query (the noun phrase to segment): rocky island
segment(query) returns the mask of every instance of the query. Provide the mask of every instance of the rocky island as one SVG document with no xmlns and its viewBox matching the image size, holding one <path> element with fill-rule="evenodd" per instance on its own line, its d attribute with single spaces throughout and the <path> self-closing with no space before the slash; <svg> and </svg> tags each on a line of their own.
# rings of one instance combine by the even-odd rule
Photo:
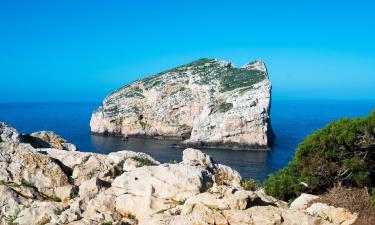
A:
<svg viewBox="0 0 375 225">
<path fill-rule="evenodd" d="M 233 149 L 267 149 L 271 146 L 274 136 L 270 123 L 271 86 L 265 64 L 260 61 L 255 61 L 238 68 L 234 67 L 232 63 L 213 59 L 201 59 L 194 62 L 136 81 L 113 92 L 105 98 L 101 107 L 92 114 L 90 125 L 92 133 L 123 135 L 127 137 L 132 136 L 143 136 L 159 138 L 175 138 L 183 140 L 181 145 L 187 147 L 209 147 Z"/>
<path fill-rule="evenodd" d="M 249 181 L 243 181 L 239 173 L 230 167 L 216 163 L 210 156 L 192 148 L 184 149 L 182 161 L 162 164 L 150 156 L 140 152 L 124 151 L 113 152 L 108 155 L 76 151 L 76 147 L 55 133 L 47 131 L 39 132 L 29 135 L 21 135 L 13 128 L 0 122 L 0 224 L 37 225 L 56 225 L 60 224 L 81 225 L 202 225 L 313 225 L 350 225 L 355 221 L 358 215 L 343 208 L 330 206 L 319 201 L 319 196 L 303 194 L 290 204 L 266 195 L 262 188 L 254 188 Z"/>
</svg>

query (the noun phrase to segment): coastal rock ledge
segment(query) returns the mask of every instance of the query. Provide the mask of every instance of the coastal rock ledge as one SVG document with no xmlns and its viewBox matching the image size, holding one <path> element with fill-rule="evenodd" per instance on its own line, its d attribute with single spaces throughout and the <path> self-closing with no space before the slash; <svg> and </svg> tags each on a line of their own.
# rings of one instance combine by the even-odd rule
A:
<svg viewBox="0 0 375 225">
<path fill-rule="evenodd" d="M 141 152 L 123 151 L 113 152 L 108 155 L 59 149 L 54 147 L 36 147 L 21 139 L 0 139 L 0 225 L 12 224 L 23 225 L 58 225 L 62 224 L 77 225 L 270 225 L 348 225 L 353 224 L 358 215 L 343 208 L 338 208 L 319 202 L 319 196 L 303 194 L 288 207 L 287 203 L 266 195 L 262 189 L 248 190 L 242 186 L 242 179 L 239 173 L 230 167 L 217 163 L 208 155 L 198 150 L 190 148 L 183 151 L 182 161 L 162 164 L 151 157 Z M 8 126 L 2 126 L 0 132 L 7 133 L 16 131 Z"/>
<path fill-rule="evenodd" d="M 90 125 L 92 133 L 131 136 L 144 136 L 158 138 L 171 138 L 183 140 L 180 145 L 187 147 L 209 147 L 233 149 L 267 149 L 271 146 L 274 136 L 270 123 L 270 113 L 271 85 L 265 64 L 260 61 L 255 61 L 238 68 L 234 67 L 230 62 L 213 59 L 201 59 L 191 63 L 136 81 L 117 90 L 105 98 L 101 107 L 92 114 Z"/>
</svg>

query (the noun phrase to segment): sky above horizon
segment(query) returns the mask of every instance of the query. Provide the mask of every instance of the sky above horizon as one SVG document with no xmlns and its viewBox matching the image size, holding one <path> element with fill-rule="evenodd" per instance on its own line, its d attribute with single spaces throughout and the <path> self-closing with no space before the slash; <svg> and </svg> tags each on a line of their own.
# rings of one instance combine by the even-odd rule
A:
<svg viewBox="0 0 375 225">
<path fill-rule="evenodd" d="M 348 99 L 352 100 L 375 99 L 375 1 L 320 1 L 272 1 L 206 0 L 104 1 L 95 0 L 77 1 L 13 1 L 0 0 L 0 75 L 1 79 L 0 102 L 87 101 L 102 101 L 104 97 L 112 91 L 132 81 L 202 58 L 216 58 L 233 62 L 237 67 L 256 59 L 265 60 L 273 87 L 273 99 L 312 99 L 316 100 L 337 99 Z"/>
</svg>

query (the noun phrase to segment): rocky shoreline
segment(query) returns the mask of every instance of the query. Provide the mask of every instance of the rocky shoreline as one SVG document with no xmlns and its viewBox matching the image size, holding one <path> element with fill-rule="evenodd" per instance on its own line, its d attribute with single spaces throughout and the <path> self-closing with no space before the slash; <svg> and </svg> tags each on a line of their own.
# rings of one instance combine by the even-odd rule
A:
<svg viewBox="0 0 375 225">
<path fill-rule="evenodd" d="M 161 164 L 150 156 L 140 152 L 124 151 L 113 152 L 108 155 L 59 149 L 60 145 L 45 147 L 25 143 L 16 130 L 8 126 L 0 126 L 0 201 L 1 205 L 0 224 L 38 225 L 43 224 L 53 225 L 60 224 L 82 225 L 87 224 L 107 225 L 112 224 L 172 225 L 215 224 L 238 225 L 247 224 L 264 225 L 268 224 L 323 225 L 333 224 L 350 225 L 356 220 L 357 214 L 342 208 L 336 208 L 319 202 L 318 196 L 303 194 L 290 205 L 265 194 L 262 189 L 250 189 L 243 185 L 243 180 L 238 172 L 227 166 L 217 163 L 209 156 L 196 149 L 184 149 L 182 161 Z M 45 131 L 38 133 L 45 136 L 58 137 Z M 61 143 L 50 138 L 49 144 Z"/>
</svg>

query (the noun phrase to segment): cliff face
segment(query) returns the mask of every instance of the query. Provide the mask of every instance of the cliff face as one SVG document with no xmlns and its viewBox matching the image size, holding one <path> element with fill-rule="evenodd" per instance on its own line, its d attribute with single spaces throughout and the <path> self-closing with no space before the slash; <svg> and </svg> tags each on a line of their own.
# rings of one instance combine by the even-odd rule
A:
<svg viewBox="0 0 375 225">
<path fill-rule="evenodd" d="M 90 123 L 91 131 L 95 133 L 110 134 L 119 134 L 127 136 L 135 136 L 170 137 L 183 139 L 182 144 L 186 146 L 205 147 L 212 147 L 240 149 L 268 148 L 272 142 L 273 134 L 270 124 L 270 114 L 271 86 L 264 62 L 256 61 L 248 64 L 240 68 L 236 68 L 229 62 L 210 59 L 202 59 L 192 63 L 181 66 L 132 83 L 117 90 L 106 97 L 101 107 L 93 113 Z"/>
</svg>

